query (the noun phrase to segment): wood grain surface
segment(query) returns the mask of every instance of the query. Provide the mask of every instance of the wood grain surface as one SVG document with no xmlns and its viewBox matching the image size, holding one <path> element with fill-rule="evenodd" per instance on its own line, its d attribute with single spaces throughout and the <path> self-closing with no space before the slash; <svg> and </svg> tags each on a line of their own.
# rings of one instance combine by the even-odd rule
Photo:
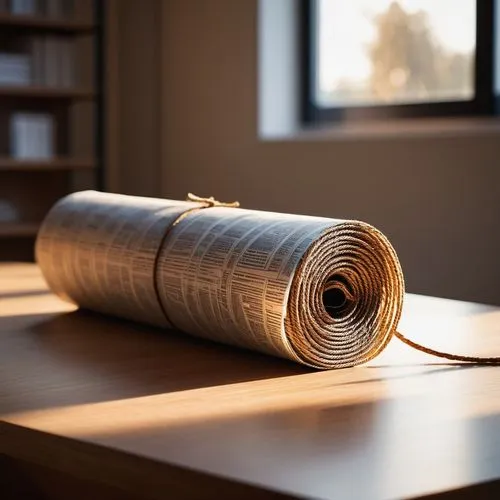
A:
<svg viewBox="0 0 500 500">
<path fill-rule="evenodd" d="M 445 498 L 473 498 L 500 493 L 500 367 L 452 364 L 412 350 L 394 339 L 384 353 L 368 365 L 337 371 L 319 372 L 277 359 L 81 311 L 49 293 L 35 264 L 6 264 L 0 266 L 0 455 L 96 483 L 134 498 L 258 498 L 290 497 L 323 498 L 408 498 L 436 495 Z M 407 295 L 400 331 L 434 348 L 486 355 L 500 355 L 500 308 L 435 298 Z"/>
</svg>

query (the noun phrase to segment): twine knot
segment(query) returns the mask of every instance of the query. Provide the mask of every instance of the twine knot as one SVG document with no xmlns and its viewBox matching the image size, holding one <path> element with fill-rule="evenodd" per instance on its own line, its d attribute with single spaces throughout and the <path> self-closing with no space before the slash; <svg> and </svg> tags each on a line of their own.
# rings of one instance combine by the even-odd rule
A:
<svg viewBox="0 0 500 500">
<path fill-rule="evenodd" d="M 195 202 L 204 203 L 208 209 L 208 207 L 221 207 L 236 208 L 240 207 L 240 203 L 238 201 L 230 202 L 222 202 L 217 200 L 212 196 L 207 198 L 198 196 L 192 193 L 188 193 L 187 197 L 187 201 L 191 201 Z"/>
</svg>

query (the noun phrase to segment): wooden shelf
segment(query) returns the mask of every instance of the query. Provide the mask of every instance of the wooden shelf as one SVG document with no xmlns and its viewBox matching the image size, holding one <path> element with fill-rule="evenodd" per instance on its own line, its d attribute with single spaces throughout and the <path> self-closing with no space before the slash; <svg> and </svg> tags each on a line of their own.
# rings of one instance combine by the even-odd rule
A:
<svg viewBox="0 0 500 500">
<path fill-rule="evenodd" d="M 10 13 L 0 12 L 0 28 L 5 28 L 10 27 L 32 31 L 57 32 L 67 34 L 74 34 L 91 33 L 96 28 L 95 24 L 64 19 L 52 19 L 39 16 L 25 15 L 14 15 Z"/>
<path fill-rule="evenodd" d="M 91 169 L 95 167 L 95 162 L 91 159 L 86 159 L 66 158 L 62 157 L 46 160 L 37 160 L 19 159 L 7 157 L 0 157 L 0 171 L 43 171 L 66 170 L 76 170 Z"/>
<path fill-rule="evenodd" d="M 39 227 L 38 223 L 21 222 L 17 223 L 4 223 L 0 222 L 0 238 L 13 237 L 31 237 L 36 236 Z"/>
<path fill-rule="evenodd" d="M 94 99 L 95 93 L 92 89 L 78 88 L 59 88 L 39 86 L 0 86 L 0 98 L 10 98 L 14 97 L 31 98 L 54 99 Z"/>
</svg>

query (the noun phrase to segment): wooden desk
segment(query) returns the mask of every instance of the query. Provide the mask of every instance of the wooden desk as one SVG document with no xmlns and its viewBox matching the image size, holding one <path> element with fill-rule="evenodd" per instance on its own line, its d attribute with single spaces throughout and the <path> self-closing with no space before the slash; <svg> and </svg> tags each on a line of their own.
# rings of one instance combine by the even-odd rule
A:
<svg viewBox="0 0 500 500">
<path fill-rule="evenodd" d="M 429 495 L 469 497 L 500 492 L 500 367 L 454 365 L 412 350 L 394 339 L 385 352 L 368 366 L 318 373 L 288 362 L 118 320 L 77 311 L 48 292 L 35 265 L 13 264 L 0 266 L 0 447 L 4 493 L 15 487 L 27 489 L 22 496 L 65 498 L 88 498 L 97 491 L 104 498 L 272 498 L 291 497 L 359 499 L 416 497 Z M 491 355 L 500 353 L 500 308 L 419 296 L 408 296 L 400 331 L 433 347 Z"/>
</svg>

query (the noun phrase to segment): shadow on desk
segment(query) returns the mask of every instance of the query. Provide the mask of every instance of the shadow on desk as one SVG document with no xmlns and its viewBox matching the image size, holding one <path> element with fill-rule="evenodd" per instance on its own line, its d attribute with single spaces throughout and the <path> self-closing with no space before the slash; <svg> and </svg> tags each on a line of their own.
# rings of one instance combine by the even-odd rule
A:
<svg viewBox="0 0 500 500">
<path fill-rule="evenodd" d="M 1 406 L 13 411 L 18 411 L 131 398 L 264 379 L 303 374 L 312 371 L 288 361 L 206 341 L 171 331 L 161 330 L 84 311 L 76 311 L 71 313 L 0 317 L 1 342 L 5 345 L 0 350 L 0 371 L 5 375 L 0 379 Z"/>
</svg>

